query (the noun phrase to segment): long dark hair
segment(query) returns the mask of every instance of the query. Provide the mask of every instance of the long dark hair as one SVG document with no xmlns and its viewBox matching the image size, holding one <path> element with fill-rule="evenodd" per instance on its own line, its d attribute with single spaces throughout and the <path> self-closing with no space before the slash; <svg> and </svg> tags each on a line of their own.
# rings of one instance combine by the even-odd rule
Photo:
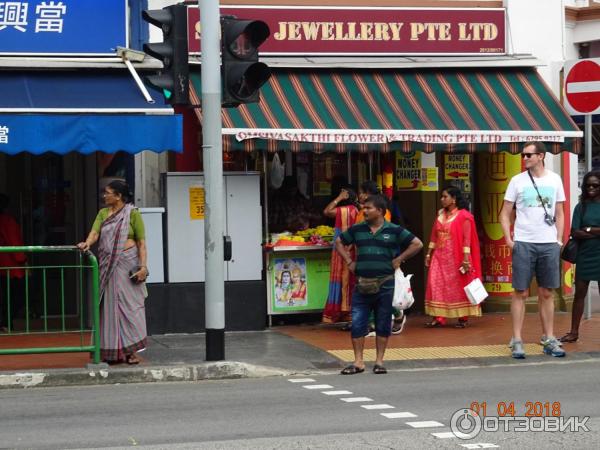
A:
<svg viewBox="0 0 600 450">
<path fill-rule="evenodd" d="M 589 178 L 594 177 L 596 177 L 599 181 L 600 179 L 600 171 L 596 170 L 592 170 L 592 171 L 586 173 L 583 178 L 581 186 L 581 190 L 580 201 L 581 203 L 588 202 L 589 202 L 591 198 L 588 193 L 586 187 L 587 181 L 588 183 Z"/>
<path fill-rule="evenodd" d="M 456 205 L 458 209 L 464 209 L 469 210 L 469 206 L 468 202 L 464 197 L 460 189 L 454 186 L 446 186 L 441 192 L 445 192 L 456 201 Z"/>
<path fill-rule="evenodd" d="M 105 186 L 111 189 L 117 194 L 121 195 L 123 202 L 127 204 L 133 202 L 133 194 L 130 189 L 128 184 L 126 182 L 119 180 L 114 180 L 109 183 Z"/>
<path fill-rule="evenodd" d="M 351 185 L 347 185 L 341 188 L 346 191 L 348 192 L 349 198 L 338 203 L 338 206 L 357 205 L 357 195 L 352 186 Z"/>
</svg>

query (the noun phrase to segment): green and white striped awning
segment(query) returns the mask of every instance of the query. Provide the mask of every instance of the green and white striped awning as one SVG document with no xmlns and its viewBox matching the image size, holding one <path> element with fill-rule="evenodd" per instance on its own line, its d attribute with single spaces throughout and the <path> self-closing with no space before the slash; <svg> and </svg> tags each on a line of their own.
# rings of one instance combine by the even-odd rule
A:
<svg viewBox="0 0 600 450">
<path fill-rule="evenodd" d="M 321 152 L 326 151 L 436 151 L 459 152 L 492 151 L 520 151 L 523 141 L 538 140 L 546 142 L 550 150 L 556 153 L 564 150 L 578 152 L 582 133 L 535 70 L 527 68 L 449 69 L 361 70 L 277 70 L 262 89 L 260 102 L 222 110 L 224 142 L 224 151 L 266 149 L 270 151 L 284 150 Z M 201 90 L 199 74 L 192 74 L 192 96 L 198 105 Z"/>
</svg>

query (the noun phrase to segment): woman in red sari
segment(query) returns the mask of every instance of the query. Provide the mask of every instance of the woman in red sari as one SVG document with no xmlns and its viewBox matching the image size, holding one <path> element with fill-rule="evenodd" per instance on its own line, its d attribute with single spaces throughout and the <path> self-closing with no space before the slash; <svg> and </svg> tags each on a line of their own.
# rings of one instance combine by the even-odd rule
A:
<svg viewBox="0 0 600 450">
<path fill-rule="evenodd" d="M 472 305 L 465 294 L 464 287 L 475 278 L 482 278 L 479 243 L 473 215 L 467 210 L 467 203 L 459 189 L 452 186 L 442 190 L 441 200 L 442 208 L 439 212 L 433 227 L 428 251 L 425 260 L 425 264 L 429 269 L 425 300 L 425 312 L 435 318 L 427 326 L 434 327 L 446 325 L 446 318 L 458 318 L 457 328 L 465 328 L 469 316 L 481 316 L 481 310 L 479 305 Z"/>
<path fill-rule="evenodd" d="M 329 289 L 328 296 L 323 315 L 323 322 L 327 323 L 348 322 L 351 320 L 351 299 L 355 281 L 354 274 L 350 272 L 342 257 L 335 249 L 332 250 Z M 324 211 L 324 215 L 331 218 L 335 218 L 335 227 L 334 242 L 341 233 L 345 231 L 351 226 L 355 224 L 358 211 L 356 204 L 356 194 L 349 187 L 341 190 L 340 194 L 331 202 L 326 207 Z M 354 260 L 354 248 L 349 250 Z"/>
</svg>

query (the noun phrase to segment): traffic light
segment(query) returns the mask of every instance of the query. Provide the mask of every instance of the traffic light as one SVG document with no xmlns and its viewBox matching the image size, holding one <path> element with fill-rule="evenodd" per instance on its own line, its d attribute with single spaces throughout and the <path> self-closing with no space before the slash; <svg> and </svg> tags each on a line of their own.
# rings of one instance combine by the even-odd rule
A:
<svg viewBox="0 0 600 450">
<path fill-rule="evenodd" d="M 187 7 L 183 5 L 174 5 L 158 10 L 142 10 L 142 19 L 162 29 L 164 42 L 144 44 L 143 48 L 146 53 L 162 61 L 163 69 L 159 75 L 152 75 L 144 77 L 147 82 L 164 93 L 167 102 L 173 105 L 189 105 L 189 99 L 188 37 L 187 18 Z"/>
<path fill-rule="evenodd" d="M 259 101 L 259 88 L 271 77 L 271 70 L 266 64 L 258 62 L 259 58 L 258 47 L 267 39 L 270 34 L 269 28 L 265 22 L 257 20 L 247 20 L 239 19 L 229 16 L 225 16 L 221 18 L 222 34 L 222 66 L 221 70 L 223 96 L 222 101 L 222 107 L 236 107 L 243 103 L 255 103 Z"/>
</svg>

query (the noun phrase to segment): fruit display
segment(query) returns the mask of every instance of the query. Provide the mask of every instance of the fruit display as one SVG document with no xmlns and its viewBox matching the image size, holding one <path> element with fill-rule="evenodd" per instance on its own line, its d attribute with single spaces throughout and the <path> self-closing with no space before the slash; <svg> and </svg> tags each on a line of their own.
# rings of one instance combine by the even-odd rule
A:
<svg viewBox="0 0 600 450">
<path fill-rule="evenodd" d="M 319 225 L 319 226 L 299 231 L 293 236 L 297 237 L 301 237 L 305 242 L 309 242 L 314 245 L 322 245 L 333 241 L 334 230 L 332 227 L 324 225 Z"/>
<path fill-rule="evenodd" d="M 309 228 L 299 231 L 292 235 L 292 234 L 288 232 L 278 233 L 271 236 L 271 242 L 275 245 L 295 245 L 329 245 L 333 242 L 334 230 L 332 226 L 320 225 L 314 228 Z"/>
</svg>

